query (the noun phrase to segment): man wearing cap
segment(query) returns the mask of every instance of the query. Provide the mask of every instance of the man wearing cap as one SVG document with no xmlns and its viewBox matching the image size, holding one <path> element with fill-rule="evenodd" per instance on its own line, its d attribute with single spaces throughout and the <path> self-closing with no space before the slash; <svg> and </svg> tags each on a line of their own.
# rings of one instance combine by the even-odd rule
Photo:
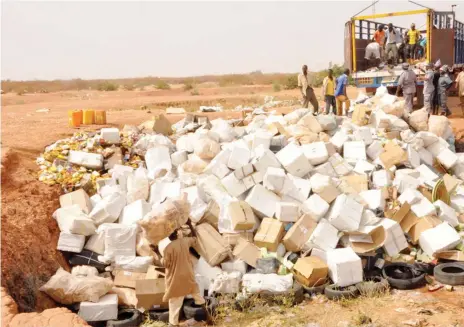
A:
<svg viewBox="0 0 464 327">
<path fill-rule="evenodd" d="M 313 107 L 313 113 L 318 113 L 318 102 L 315 95 L 312 82 L 312 79 L 308 72 L 308 68 L 307 65 L 303 65 L 302 69 L 302 73 L 298 74 L 298 87 L 300 87 L 303 99 L 303 108 L 308 108 L 309 103 L 311 103 Z"/>
<path fill-rule="evenodd" d="M 460 100 L 460 104 L 463 115 L 464 115 L 464 72 L 463 67 L 460 67 L 460 71 L 456 79 L 456 88 L 458 91 L 458 95 Z"/>
<path fill-rule="evenodd" d="M 409 55 L 411 62 L 415 59 L 416 55 L 417 46 L 419 41 L 420 35 L 419 31 L 415 29 L 415 23 L 411 24 L 411 28 L 408 32 L 409 44 L 409 51 L 410 51 Z"/>
<path fill-rule="evenodd" d="M 433 84 L 434 74 L 434 72 L 432 68 L 433 66 L 430 62 L 426 67 L 426 71 L 424 81 L 424 87 L 423 91 L 424 97 L 424 106 L 429 114 L 432 114 L 432 107 L 434 92 L 435 88 Z"/>
<path fill-rule="evenodd" d="M 392 64 L 395 65 L 397 64 L 398 54 L 397 40 L 401 37 L 398 31 L 393 27 L 392 23 L 388 23 L 387 38 L 385 55 L 385 59 L 388 61 L 391 52 L 392 61 Z"/>
<path fill-rule="evenodd" d="M 449 70 L 447 65 L 443 65 L 440 69 L 440 77 L 438 82 L 438 86 L 440 105 L 442 111 L 441 115 L 443 115 L 447 116 L 451 115 L 451 112 L 447 106 L 447 92 L 451 86 L 452 86 L 453 82 L 449 76 L 449 74 L 448 76 Z"/>
<path fill-rule="evenodd" d="M 416 75 L 413 71 L 409 69 L 409 63 L 403 63 L 402 68 L 403 66 L 403 71 L 400 77 L 398 82 L 398 86 L 396 95 L 398 96 L 401 89 L 403 90 L 403 95 L 405 102 L 405 109 L 408 114 L 412 113 L 414 95 L 416 92 Z"/>
</svg>

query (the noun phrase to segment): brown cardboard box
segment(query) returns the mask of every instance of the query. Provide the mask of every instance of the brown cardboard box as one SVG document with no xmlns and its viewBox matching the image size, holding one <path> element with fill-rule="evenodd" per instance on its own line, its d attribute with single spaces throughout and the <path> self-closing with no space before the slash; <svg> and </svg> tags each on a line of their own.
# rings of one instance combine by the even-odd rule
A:
<svg viewBox="0 0 464 327">
<path fill-rule="evenodd" d="M 238 244 L 239 239 L 243 239 L 252 242 L 254 237 L 253 232 L 241 232 L 237 233 L 223 233 L 222 235 L 225 241 L 230 245 L 232 249 Z"/>
<path fill-rule="evenodd" d="M 400 223 L 400 225 L 404 232 L 407 233 L 413 226 L 419 222 L 419 218 L 411 211 L 409 211 L 405 217 Z"/>
<path fill-rule="evenodd" d="M 413 244 L 417 244 L 419 240 L 421 233 L 427 230 L 435 227 L 439 225 L 442 221 L 436 217 L 432 216 L 424 216 L 426 217 L 419 218 L 417 223 L 413 226 L 412 226 L 408 232 L 409 237 L 410 236 L 412 245 Z"/>
<path fill-rule="evenodd" d="M 380 159 L 384 165 L 386 169 L 388 169 L 395 165 L 399 164 L 407 160 L 407 154 L 400 146 L 395 143 L 390 141 L 384 146 L 385 152 L 384 152 L 380 155 Z"/>
<path fill-rule="evenodd" d="M 206 211 L 202 218 L 200 219 L 199 223 L 208 223 L 213 226 L 217 231 L 218 229 L 218 224 L 220 209 L 218 204 L 213 200 L 211 200 L 208 204 L 207 210 Z"/>
<path fill-rule="evenodd" d="M 299 252 L 307 241 L 318 224 L 308 215 L 302 215 L 293 225 L 288 231 L 285 235 L 283 239 L 283 243 L 287 251 L 295 252 Z"/>
<path fill-rule="evenodd" d="M 135 288 L 136 286 L 136 281 L 138 280 L 145 279 L 146 277 L 146 273 L 142 273 L 134 272 L 119 270 L 115 270 L 114 272 L 113 270 L 114 282 L 114 286 L 124 287 Z"/>
<path fill-rule="evenodd" d="M 448 174 L 445 174 L 443 177 L 443 181 L 445 185 L 445 187 L 448 192 L 448 193 L 452 193 L 460 183 L 459 182 L 457 179 L 452 176 Z"/>
<path fill-rule="evenodd" d="M 295 264 L 293 268 L 293 273 L 297 281 L 301 284 L 308 287 L 312 287 L 321 285 L 325 283 L 327 279 L 328 271 L 328 267 L 326 263 L 319 258 L 312 256 L 308 256 L 310 257 L 299 258 Z"/>
<path fill-rule="evenodd" d="M 163 301 L 163 297 L 165 293 L 165 278 L 159 279 L 142 279 L 136 281 L 136 296 L 138 301 L 137 308 L 142 308 L 148 310 L 154 308 L 168 308 L 168 303 Z"/>
<path fill-rule="evenodd" d="M 450 251 L 446 251 L 436 252 L 434 255 L 436 258 L 449 260 L 460 261 L 464 261 L 464 252 L 456 250 L 448 250 Z"/>
<path fill-rule="evenodd" d="M 374 251 L 383 246 L 387 236 L 385 229 L 381 226 L 373 227 L 375 226 L 366 226 L 359 228 L 358 232 L 353 232 L 347 233 L 350 237 L 350 242 L 351 246 L 356 253 L 363 254 L 368 253 Z"/>
<path fill-rule="evenodd" d="M 282 125 L 278 122 L 274 122 L 270 124 L 271 131 L 272 133 L 274 129 L 278 131 L 277 132 L 276 134 L 284 135 L 287 138 L 291 137 L 290 136 Z"/>
<path fill-rule="evenodd" d="M 140 125 L 138 127 L 140 130 L 151 131 L 165 135 L 171 135 L 172 133 L 171 123 L 169 121 L 163 114 L 159 114 L 161 115 L 154 116 L 153 119 L 144 122 Z"/>
<path fill-rule="evenodd" d="M 262 221 L 260 226 L 254 238 L 254 243 L 259 247 L 266 247 L 269 251 L 274 252 L 276 251 L 278 246 L 284 235 L 284 224 L 277 220 L 272 218 L 264 218 Z"/>
<path fill-rule="evenodd" d="M 400 133 L 399 131 L 389 131 L 391 132 L 386 132 L 385 135 L 386 138 L 391 140 L 396 139 L 401 140 Z"/>
<path fill-rule="evenodd" d="M 330 185 L 325 188 L 324 188 L 322 192 L 321 192 L 317 194 L 328 203 L 332 203 L 341 193 L 334 185 Z"/>
<path fill-rule="evenodd" d="M 212 266 L 216 266 L 228 258 L 232 256 L 231 248 L 218 232 L 210 224 L 206 223 L 201 224 L 196 226 L 195 229 L 197 236 L 197 244 L 194 249 Z"/>
<path fill-rule="evenodd" d="M 246 231 L 252 229 L 256 223 L 256 219 L 252 209 L 249 204 L 244 201 L 233 201 L 227 206 L 227 211 L 232 223 L 232 228 L 236 231 Z"/>
<path fill-rule="evenodd" d="M 367 191 L 368 189 L 368 184 L 367 175 L 348 175 L 350 176 L 345 176 L 341 177 L 341 179 L 346 181 L 355 191 L 360 192 Z"/>
<path fill-rule="evenodd" d="M 92 208 L 92 207 L 89 196 L 88 195 L 83 189 L 78 189 L 78 190 L 62 195 L 61 195 L 59 199 L 61 208 L 62 207 L 69 206 L 71 205 L 78 204 L 84 213 L 89 214 Z"/>
<path fill-rule="evenodd" d="M 249 265 L 253 267 L 256 267 L 256 263 L 257 259 L 261 257 L 261 252 L 259 248 L 254 244 L 244 239 L 240 238 L 237 244 L 234 249 L 233 254 L 235 257 L 240 259 L 244 261 Z"/>
<path fill-rule="evenodd" d="M 118 164 L 122 165 L 123 161 L 123 157 L 121 148 L 117 147 L 114 148 L 114 153 L 104 161 L 104 166 L 105 170 L 107 170 L 111 169 L 117 164 Z"/>
<path fill-rule="evenodd" d="M 352 116 L 352 122 L 355 124 L 359 126 L 363 126 L 367 124 L 369 120 L 369 114 L 372 110 L 365 105 L 361 104 L 356 104 Z"/>
</svg>

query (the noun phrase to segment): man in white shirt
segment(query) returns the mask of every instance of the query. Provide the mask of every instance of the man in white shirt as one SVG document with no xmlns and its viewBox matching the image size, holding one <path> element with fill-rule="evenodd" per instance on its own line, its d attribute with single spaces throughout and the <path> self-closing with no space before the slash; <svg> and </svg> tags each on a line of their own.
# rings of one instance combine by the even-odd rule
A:
<svg viewBox="0 0 464 327">
<path fill-rule="evenodd" d="M 310 102 L 313 107 L 312 113 L 318 114 L 318 103 L 314 91 L 313 87 L 312 80 L 308 73 L 308 69 L 307 65 L 303 65 L 302 69 L 302 73 L 298 74 L 298 87 L 300 87 L 301 93 L 303 97 L 303 108 L 308 108 Z"/>
<path fill-rule="evenodd" d="M 392 23 L 388 23 L 388 29 L 386 32 L 387 41 L 386 44 L 386 53 L 385 55 L 387 62 L 391 53 L 392 64 L 396 66 L 398 59 L 398 51 L 397 42 L 400 37 L 401 39 L 401 37 L 398 31 L 393 27 Z"/>
</svg>

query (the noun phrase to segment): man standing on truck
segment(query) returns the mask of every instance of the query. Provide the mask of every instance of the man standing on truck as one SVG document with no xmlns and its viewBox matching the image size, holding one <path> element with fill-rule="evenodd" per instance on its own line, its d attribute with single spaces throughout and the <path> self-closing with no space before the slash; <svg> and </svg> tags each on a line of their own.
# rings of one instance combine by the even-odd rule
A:
<svg viewBox="0 0 464 327">
<path fill-rule="evenodd" d="M 399 96 L 400 90 L 403 89 L 403 95 L 405 102 L 405 109 L 408 115 L 412 112 L 413 106 L 413 102 L 414 96 L 416 92 L 416 75 L 413 71 L 409 69 L 409 63 L 402 63 L 403 71 L 398 81 L 398 86 L 397 90 L 396 95 Z"/>
<path fill-rule="evenodd" d="M 345 69 L 344 74 L 338 77 L 336 82 L 335 97 L 337 101 L 337 115 L 339 116 L 343 115 L 343 105 L 344 103 L 347 112 L 349 108 L 351 103 L 347 96 L 346 88 L 348 83 L 348 77 L 350 73 L 350 69 Z"/>
<path fill-rule="evenodd" d="M 412 23 L 411 28 L 408 32 L 409 44 L 409 57 L 411 61 L 410 63 L 412 64 L 413 60 L 416 59 L 416 52 L 418 43 L 420 38 L 420 34 L 418 30 L 415 29 L 415 25 L 416 24 Z"/>
<path fill-rule="evenodd" d="M 463 114 L 464 116 L 464 71 L 462 66 L 460 69 L 460 71 L 456 79 L 456 89 L 458 90 L 458 94 L 460 101 L 460 106 Z"/>
<path fill-rule="evenodd" d="M 186 295 L 192 295 L 196 305 L 205 305 L 205 300 L 199 292 L 198 284 L 196 283 L 193 265 L 189 249 L 196 244 L 196 238 L 192 237 L 186 237 L 178 238 L 178 232 L 177 230 L 168 237 L 172 241 L 166 247 L 164 251 L 164 258 L 162 261 L 166 270 L 166 279 L 165 277 L 166 290 L 163 299 L 165 301 L 169 301 L 169 327 L 179 326 L 179 315 Z M 194 233 L 194 229 L 191 227 L 192 233 Z"/>
<path fill-rule="evenodd" d="M 439 94 L 440 104 L 442 111 L 441 115 L 443 115 L 447 116 L 451 115 L 451 112 L 447 106 L 447 92 L 451 86 L 452 86 L 453 82 L 449 76 L 449 70 L 447 65 L 443 65 L 440 69 L 440 76 L 438 84 Z"/>
<path fill-rule="evenodd" d="M 424 106 L 429 114 L 432 114 L 432 110 L 434 93 L 435 88 L 433 84 L 434 75 L 433 66 L 431 63 L 427 63 L 426 70 L 424 82 L 424 87 L 423 91 L 424 97 Z"/>
<path fill-rule="evenodd" d="M 388 60 L 391 52 L 392 61 L 392 64 L 395 65 L 397 64 L 398 54 L 397 39 L 398 41 L 399 32 L 393 27 L 392 23 L 388 23 L 387 37 L 387 41 L 385 55 L 385 60 L 389 61 Z"/>
<path fill-rule="evenodd" d="M 332 69 L 328 69 L 328 76 L 324 78 L 323 83 L 322 91 L 323 97 L 325 99 L 325 103 L 326 109 L 325 107 L 326 114 L 327 114 L 331 113 L 336 114 L 335 92 L 335 81 L 333 77 L 333 73 Z"/>
<path fill-rule="evenodd" d="M 309 103 L 311 103 L 313 107 L 313 113 L 318 114 L 318 103 L 314 91 L 313 87 L 312 80 L 308 73 L 308 69 L 307 65 L 303 65 L 302 69 L 302 73 L 298 74 L 298 87 L 300 87 L 303 98 L 303 108 L 308 108 Z"/>
<path fill-rule="evenodd" d="M 384 51 L 385 43 L 385 36 L 384 25 L 382 24 L 381 23 L 378 27 L 377 31 L 374 34 L 372 41 L 374 41 L 379 44 L 380 50 L 380 56 L 381 60 L 385 60 L 385 49 Z"/>
</svg>

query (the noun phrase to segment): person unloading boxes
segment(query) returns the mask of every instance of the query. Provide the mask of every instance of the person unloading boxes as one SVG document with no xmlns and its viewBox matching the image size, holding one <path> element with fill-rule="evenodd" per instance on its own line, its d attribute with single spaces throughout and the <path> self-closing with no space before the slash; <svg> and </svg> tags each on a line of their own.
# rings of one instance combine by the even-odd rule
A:
<svg viewBox="0 0 464 327">
<path fill-rule="evenodd" d="M 164 257 L 162 261 L 166 270 L 166 276 L 165 280 L 166 286 L 166 291 L 163 300 L 169 302 L 169 327 L 179 326 L 179 317 L 183 304 L 185 296 L 192 295 L 196 305 L 205 306 L 205 300 L 199 292 L 199 287 L 195 280 L 194 267 L 189 249 L 196 244 L 196 237 L 182 237 L 178 237 L 178 231 L 176 231 L 169 236 L 170 242 L 164 250 Z M 191 228 L 193 236 L 195 236 L 195 230 Z M 207 312 L 205 307 L 205 312 Z"/>
<path fill-rule="evenodd" d="M 405 102 L 405 110 L 407 114 L 411 114 L 413 107 L 413 102 L 414 96 L 416 92 L 416 82 L 417 78 L 415 72 L 410 70 L 410 66 L 407 62 L 402 64 L 403 71 L 398 81 L 398 85 L 396 94 L 398 97 L 401 89 L 403 91 L 403 95 Z"/>
</svg>

